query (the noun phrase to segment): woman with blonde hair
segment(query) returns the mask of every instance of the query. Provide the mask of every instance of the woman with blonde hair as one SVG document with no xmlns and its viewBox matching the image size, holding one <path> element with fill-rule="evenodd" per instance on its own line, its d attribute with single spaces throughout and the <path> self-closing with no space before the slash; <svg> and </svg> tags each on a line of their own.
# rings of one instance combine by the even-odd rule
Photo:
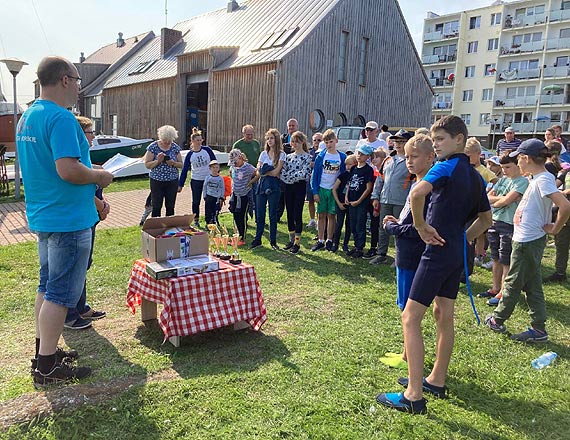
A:
<svg viewBox="0 0 570 440">
<path fill-rule="evenodd" d="M 164 125 L 157 130 L 158 140 L 150 144 L 144 157 L 144 163 L 146 168 L 150 170 L 149 176 L 150 181 L 152 212 L 152 217 L 157 217 L 161 216 L 162 207 L 164 202 L 166 209 L 166 216 L 174 215 L 174 210 L 178 187 L 178 169 L 182 168 L 181 148 L 174 141 L 178 136 L 177 130 L 172 126 L 168 125 Z"/>
<path fill-rule="evenodd" d="M 277 227 L 279 202 L 281 194 L 280 181 L 280 176 L 286 157 L 282 147 L 281 135 L 277 129 L 269 129 L 265 135 L 266 142 L 264 151 L 260 155 L 257 166 L 257 177 L 252 180 L 252 184 L 259 179 L 259 183 L 256 190 L 256 235 L 250 246 L 251 250 L 261 245 L 261 239 L 265 226 L 265 221 L 267 205 L 269 206 L 269 231 L 271 247 L 275 250 L 279 249 L 277 242 Z"/>
</svg>

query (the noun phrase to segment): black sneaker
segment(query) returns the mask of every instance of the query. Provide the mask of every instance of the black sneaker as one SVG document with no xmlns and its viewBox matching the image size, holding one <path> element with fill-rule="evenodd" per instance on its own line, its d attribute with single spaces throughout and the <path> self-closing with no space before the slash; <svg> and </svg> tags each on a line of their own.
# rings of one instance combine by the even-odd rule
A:
<svg viewBox="0 0 570 440">
<path fill-rule="evenodd" d="M 362 258 L 369 260 L 373 258 L 377 255 L 377 250 L 372 248 L 367 251 L 367 252 L 363 254 Z"/>
<path fill-rule="evenodd" d="M 333 246 L 333 242 L 331 240 L 327 240 L 325 243 L 325 248 L 327 251 L 331 251 Z"/>
<path fill-rule="evenodd" d="M 292 254 L 298 254 L 300 250 L 300 245 L 298 244 L 294 244 L 289 251 Z"/>
<path fill-rule="evenodd" d="M 347 253 L 351 251 L 349 249 L 348 246 L 343 246 L 342 251 L 343 249 L 344 254 L 349 254 Z"/>
<path fill-rule="evenodd" d="M 317 241 L 317 243 L 311 247 L 311 251 L 316 252 L 314 251 L 319 251 L 323 249 L 325 249 L 325 243 L 320 241 Z"/>
<path fill-rule="evenodd" d="M 260 240 L 253 240 L 250 245 L 250 249 L 254 249 L 258 247 L 262 244 Z"/>
<path fill-rule="evenodd" d="M 57 347 L 55 355 L 55 359 L 56 363 L 60 363 L 64 362 L 66 363 L 70 363 L 77 359 L 80 356 L 76 350 L 65 350 L 60 347 Z M 37 357 L 31 359 L 31 374 L 33 375 L 34 370 L 37 368 Z"/>
<path fill-rule="evenodd" d="M 81 318 L 79 318 L 73 322 L 68 323 L 64 323 L 64 327 L 68 329 L 77 330 L 86 329 L 92 326 L 92 322 L 88 320 L 84 319 L 80 317 Z"/>
<path fill-rule="evenodd" d="M 544 343 L 548 341 L 548 335 L 546 331 L 543 331 L 528 327 L 527 330 L 518 334 L 514 334 L 510 336 L 511 339 L 519 342 L 534 343 Z"/>
<path fill-rule="evenodd" d="M 285 250 L 289 250 L 294 246 L 294 242 L 293 241 L 289 241 L 283 248 Z"/>
<path fill-rule="evenodd" d="M 355 259 L 359 259 L 363 257 L 363 253 L 362 250 L 355 249 L 355 250 L 351 255 L 351 257 Z"/>
<path fill-rule="evenodd" d="M 339 248 L 338 244 L 333 244 L 331 249 L 330 252 L 335 253 L 338 251 L 338 246 Z"/>
<path fill-rule="evenodd" d="M 270 245 L 272 249 L 276 251 L 280 250 L 280 249 L 277 244 L 276 242 L 271 242 Z"/>
<path fill-rule="evenodd" d="M 356 248 L 352 248 L 352 249 L 345 252 L 346 256 L 351 256 L 355 253 L 357 249 Z"/>
<path fill-rule="evenodd" d="M 40 388 L 46 386 L 66 383 L 72 380 L 87 378 L 91 373 L 91 368 L 87 367 L 73 367 L 65 363 L 56 363 L 51 371 L 47 374 L 43 374 L 37 369 L 34 370 L 33 377 L 34 388 Z"/>
<path fill-rule="evenodd" d="M 378 265 L 383 264 L 387 262 L 387 258 L 386 255 L 377 255 L 369 261 L 369 264 L 376 265 Z"/>
<path fill-rule="evenodd" d="M 561 274 L 556 272 L 544 279 L 544 283 L 559 282 L 566 281 L 567 278 L 565 274 Z"/>
</svg>

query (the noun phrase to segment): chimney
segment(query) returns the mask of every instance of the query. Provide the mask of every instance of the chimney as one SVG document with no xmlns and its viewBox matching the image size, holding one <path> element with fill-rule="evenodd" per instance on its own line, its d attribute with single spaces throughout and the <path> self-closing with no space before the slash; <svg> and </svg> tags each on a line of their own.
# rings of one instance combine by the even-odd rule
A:
<svg viewBox="0 0 570 440">
<path fill-rule="evenodd" d="M 125 44 L 125 42 L 123 38 L 123 33 L 121 32 L 118 33 L 118 38 L 116 44 L 117 47 L 119 48 L 124 46 Z"/>
<path fill-rule="evenodd" d="M 168 28 L 161 28 L 161 58 L 182 38 L 182 32 L 180 31 Z"/>
<path fill-rule="evenodd" d="M 82 63 L 85 61 L 84 52 L 81 52 L 80 55 L 79 62 Z"/>
<path fill-rule="evenodd" d="M 230 13 L 235 11 L 239 9 L 239 5 L 237 1 L 233 0 L 232 0 L 228 2 L 227 7 L 227 12 Z"/>
</svg>

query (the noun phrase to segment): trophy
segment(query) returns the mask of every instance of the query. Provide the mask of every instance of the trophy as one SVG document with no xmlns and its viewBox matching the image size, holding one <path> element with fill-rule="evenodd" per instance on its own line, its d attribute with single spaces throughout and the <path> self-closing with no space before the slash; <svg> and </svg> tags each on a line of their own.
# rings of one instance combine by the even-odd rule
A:
<svg viewBox="0 0 570 440">
<path fill-rule="evenodd" d="M 223 260 L 230 260 L 231 256 L 228 254 L 227 249 L 228 244 L 229 240 L 229 234 L 225 234 L 220 237 L 222 245 L 223 245 L 223 251 L 219 257 Z M 227 231 L 228 230 L 224 231 L 227 232 Z"/>
<path fill-rule="evenodd" d="M 215 239 L 214 241 L 215 235 L 215 225 L 213 224 L 207 224 L 209 243 L 209 253 L 213 255 L 215 252 Z"/>
<path fill-rule="evenodd" d="M 231 244 L 233 248 L 233 253 L 230 260 L 229 261 L 230 263 L 236 265 L 241 263 L 242 261 L 239 254 L 238 249 L 237 251 L 239 240 L 239 234 L 234 232 L 234 233 L 231 238 Z"/>
</svg>

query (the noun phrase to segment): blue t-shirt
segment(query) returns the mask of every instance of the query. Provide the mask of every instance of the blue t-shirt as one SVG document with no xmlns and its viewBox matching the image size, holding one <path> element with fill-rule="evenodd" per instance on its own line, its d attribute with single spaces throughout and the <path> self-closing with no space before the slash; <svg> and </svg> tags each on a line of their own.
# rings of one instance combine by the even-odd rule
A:
<svg viewBox="0 0 570 440">
<path fill-rule="evenodd" d="M 72 113 L 51 101 L 38 99 L 21 117 L 17 130 L 17 149 L 25 187 L 26 205 L 26 212 L 30 229 L 39 232 L 71 232 L 89 228 L 99 221 L 94 202 L 95 184 L 74 184 L 63 180 L 57 172 L 55 161 L 62 158 L 78 158 L 83 165 L 92 168 L 89 152 L 89 144 L 79 124 Z"/>
<path fill-rule="evenodd" d="M 426 216 L 426 222 L 435 228 L 442 237 L 446 240 L 446 244 L 441 249 L 445 251 L 454 246 L 459 249 L 463 248 L 462 236 L 466 225 L 477 217 L 478 213 L 489 211 L 490 207 L 486 192 L 486 185 L 479 173 L 470 165 L 468 157 L 462 153 L 450 155 L 445 161 L 436 163 L 428 172 L 423 180 L 429 182 L 433 187 L 430 201 Z M 449 253 L 449 258 L 457 258 Z M 462 255 L 458 261 L 462 261 Z"/>
</svg>

